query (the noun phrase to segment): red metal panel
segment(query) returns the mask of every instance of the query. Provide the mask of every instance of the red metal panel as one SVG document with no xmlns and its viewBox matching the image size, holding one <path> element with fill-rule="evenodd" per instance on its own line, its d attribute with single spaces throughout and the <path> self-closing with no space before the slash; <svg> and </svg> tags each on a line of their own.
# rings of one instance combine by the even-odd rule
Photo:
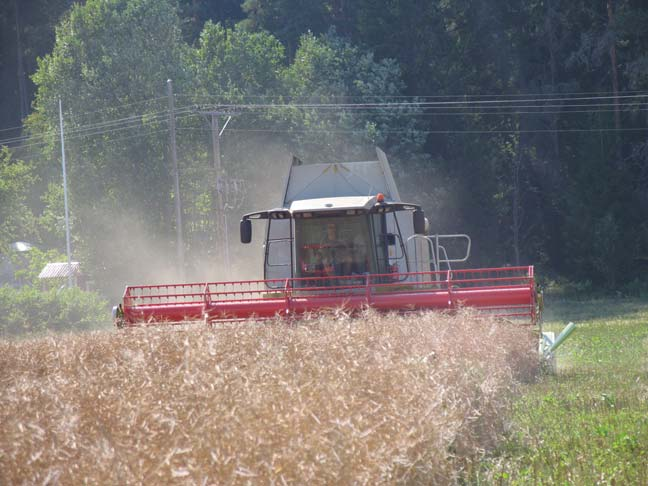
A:
<svg viewBox="0 0 648 486">
<path fill-rule="evenodd" d="M 128 323 L 157 321 L 160 322 L 178 322 L 200 320 L 203 318 L 203 310 L 204 304 L 162 304 L 139 306 L 128 306 L 124 308 L 124 317 Z"/>
<path fill-rule="evenodd" d="M 124 320 L 130 325 L 149 322 L 177 322 L 191 320 L 233 320 L 293 315 L 343 307 L 352 311 L 370 306 L 382 311 L 405 311 L 425 309 L 453 309 L 462 306 L 479 308 L 489 313 L 510 318 L 524 317 L 535 322 L 535 286 L 532 267 L 495 268 L 460 270 L 449 272 L 420 272 L 404 274 L 358 275 L 343 277 L 301 278 L 267 281 L 263 280 L 127 287 L 124 294 L 123 307 Z"/>
<path fill-rule="evenodd" d="M 261 318 L 271 318 L 286 312 L 285 298 L 274 298 L 272 299 L 248 300 L 233 300 L 217 302 L 208 305 L 206 311 L 210 320 L 225 320 L 246 319 L 254 317 Z"/>
</svg>

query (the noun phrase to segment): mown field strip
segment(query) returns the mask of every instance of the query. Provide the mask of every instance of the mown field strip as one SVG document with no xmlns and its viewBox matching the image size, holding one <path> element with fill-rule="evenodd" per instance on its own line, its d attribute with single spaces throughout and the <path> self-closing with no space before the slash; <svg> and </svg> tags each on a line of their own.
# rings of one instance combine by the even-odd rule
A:
<svg viewBox="0 0 648 486">
<path fill-rule="evenodd" d="M 514 405 L 513 424 L 506 440 L 502 443 L 496 453 L 483 462 L 473 482 L 487 484 L 648 484 L 648 302 L 623 300 L 552 301 L 550 297 L 547 301 L 547 328 L 557 331 L 569 321 L 577 322 L 577 329 L 558 353 L 558 375 L 544 377 L 539 383 L 523 387 L 523 396 Z"/>
<path fill-rule="evenodd" d="M 276 323 L 231 325 L 209 330 L 203 327 L 152 329 L 123 332 L 97 332 L 0 343 L 0 483 L 129 484 L 244 484 L 251 481 L 266 484 L 354 483 L 448 483 L 466 476 L 488 448 L 492 448 L 501 437 L 510 400 L 520 380 L 530 380 L 537 373 L 536 342 L 530 329 L 474 317 L 468 313 L 452 316 L 436 314 L 385 316 L 369 313 L 357 319 L 342 315 L 323 316 L 296 324 Z"/>
</svg>

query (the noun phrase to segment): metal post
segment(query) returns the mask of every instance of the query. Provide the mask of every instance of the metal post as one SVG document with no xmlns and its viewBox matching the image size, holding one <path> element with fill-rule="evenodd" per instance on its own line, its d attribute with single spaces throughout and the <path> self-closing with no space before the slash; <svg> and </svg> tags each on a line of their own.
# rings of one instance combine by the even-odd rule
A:
<svg viewBox="0 0 648 486">
<path fill-rule="evenodd" d="M 221 239 L 224 237 L 224 207 L 223 190 L 222 167 L 220 151 L 219 121 L 217 112 L 212 112 L 211 115 L 212 140 L 213 156 L 213 163 L 214 167 L 216 188 L 217 206 L 217 212 L 216 219 L 218 222 L 218 228 Z"/>
<path fill-rule="evenodd" d="M 59 110 L 60 132 L 61 143 L 62 161 L 63 182 L 64 194 L 64 208 L 65 216 L 66 238 L 66 243 L 68 266 L 68 287 L 73 287 L 73 276 L 71 254 L 70 227 L 69 222 L 68 196 L 67 189 L 66 161 L 65 157 L 64 134 L 62 110 L 62 103 L 59 97 Z"/>
<path fill-rule="evenodd" d="M 174 99 L 173 94 L 172 79 L 167 80 L 169 111 L 169 116 L 170 138 L 172 165 L 174 181 L 177 239 L 177 254 L 180 277 L 184 282 L 185 276 L 184 247 L 182 225 L 182 214 L 177 156 L 175 128 Z"/>
<path fill-rule="evenodd" d="M 229 274 L 230 268 L 229 239 L 225 206 L 224 197 L 223 193 L 225 189 L 225 180 L 222 176 L 222 166 L 220 144 L 220 137 L 231 116 L 227 121 L 221 130 L 219 126 L 219 112 L 214 111 L 209 112 L 211 119 L 213 158 L 213 162 L 215 174 L 217 209 L 216 217 L 219 239 L 224 246 L 225 266 L 225 274 Z"/>
</svg>

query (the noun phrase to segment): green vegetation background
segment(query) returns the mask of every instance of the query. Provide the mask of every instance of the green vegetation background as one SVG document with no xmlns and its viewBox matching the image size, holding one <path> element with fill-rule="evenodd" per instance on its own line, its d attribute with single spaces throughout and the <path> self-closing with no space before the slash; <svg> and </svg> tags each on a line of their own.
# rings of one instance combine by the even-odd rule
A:
<svg viewBox="0 0 648 486">
<path fill-rule="evenodd" d="M 404 198 L 422 203 L 437 233 L 469 233 L 475 242 L 472 265 L 535 264 L 542 279 L 644 295 L 648 254 L 648 151 L 644 92 L 648 86 L 648 9 L 642 1 L 588 2 L 525 1 L 521 2 L 452 0 L 442 2 L 257 0 L 212 2 L 199 0 L 90 0 L 85 2 L 29 0 L 4 2 L 0 7 L 0 130 L 0 175 L 0 253 L 14 240 L 31 241 L 43 249 L 65 250 L 58 131 L 58 98 L 64 107 L 74 254 L 100 293 L 115 300 L 126 282 L 147 282 L 151 268 L 173 270 L 175 250 L 174 195 L 168 146 L 167 79 L 174 81 L 183 220 L 188 274 L 212 279 L 222 273 L 222 226 L 216 216 L 216 192 L 209 125 L 200 111 L 215 109 L 236 114 L 222 138 L 223 174 L 232 180 L 244 181 L 244 189 L 227 193 L 230 230 L 243 212 L 277 204 L 270 187 L 280 185 L 289 152 L 309 161 L 371 158 L 374 145 L 382 147 L 390 158 Z M 501 98 L 526 100 L 514 109 Z M 339 107 L 339 103 L 367 104 L 361 108 Z M 488 104 L 455 104 L 478 99 Z"/>
<path fill-rule="evenodd" d="M 577 328 L 557 353 L 557 374 L 544 376 L 539 382 L 524 387 L 513 408 L 510 428 L 505 441 L 483 461 L 472 482 L 480 484 L 645 484 L 648 470 L 648 308 L 645 301 L 633 299 L 564 299 L 549 295 L 547 299 L 546 329 L 558 332 L 570 321 L 577 323 Z"/>
</svg>

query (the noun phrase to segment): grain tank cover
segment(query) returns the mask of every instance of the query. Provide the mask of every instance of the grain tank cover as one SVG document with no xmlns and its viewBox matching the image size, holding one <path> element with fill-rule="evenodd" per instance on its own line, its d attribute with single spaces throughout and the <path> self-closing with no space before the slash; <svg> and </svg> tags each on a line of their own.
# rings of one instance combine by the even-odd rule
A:
<svg viewBox="0 0 648 486">
<path fill-rule="evenodd" d="M 295 159 L 290 169 L 284 195 L 283 207 L 291 208 L 294 201 L 344 197 L 370 197 L 382 192 L 385 196 L 386 201 L 395 202 L 401 201 L 398 191 L 385 154 L 377 148 L 377 160 L 346 163 L 347 162 L 336 162 L 320 164 L 301 164 Z"/>
</svg>

